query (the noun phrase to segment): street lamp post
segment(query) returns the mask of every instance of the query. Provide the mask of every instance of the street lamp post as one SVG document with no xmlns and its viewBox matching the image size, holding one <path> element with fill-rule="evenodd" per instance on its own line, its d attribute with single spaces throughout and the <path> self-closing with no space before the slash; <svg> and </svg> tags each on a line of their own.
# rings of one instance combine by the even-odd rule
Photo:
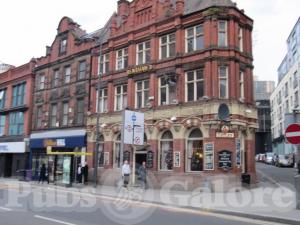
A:
<svg viewBox="0 0 300 225">
<path fill-rule="evenodd" d="M 94 151 L 94 186 L 96 189 L 98 182 L 98 165 L 99 151 L 100 127 L 100 103 L 99 105 L 100 96 L 101 80 L 104 67 L 102 67 L 102 72 L 100 67 L 97 79 L 97 96 L 96 101 L 97 99 L 96 123 L 96 145 Z M 99 52 L 99 59 L 101 63 L 102 54 L 102 51 L 103 39 L 106 31 L 104 30 L 103 30 L 99 38 L 99 45 L 100 43 Z M 100 155 L 100 157 L 102 153 L 101 151 Z M 103 63 L 104 65 L 104 61 L 103 59 Z M 103 150 L 104 149 L 100 150 L 103 151 Z"/>
</svg>

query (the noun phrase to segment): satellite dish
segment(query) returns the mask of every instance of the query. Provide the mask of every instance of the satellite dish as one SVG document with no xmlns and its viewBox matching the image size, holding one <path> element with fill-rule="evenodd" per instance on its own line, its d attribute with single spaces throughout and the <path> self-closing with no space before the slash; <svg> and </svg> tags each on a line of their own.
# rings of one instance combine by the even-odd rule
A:
<svg viewBox="0 0 300 225">
<path fill-rule="evenodd" d="M 230 113 L 229 110 L 229 106 L 228 108 L 227 104 L 224 103 L 220 105 L 218 111 L 218 115 L 219 119 L 224 121 L 228 121 Z"/>
</svg>

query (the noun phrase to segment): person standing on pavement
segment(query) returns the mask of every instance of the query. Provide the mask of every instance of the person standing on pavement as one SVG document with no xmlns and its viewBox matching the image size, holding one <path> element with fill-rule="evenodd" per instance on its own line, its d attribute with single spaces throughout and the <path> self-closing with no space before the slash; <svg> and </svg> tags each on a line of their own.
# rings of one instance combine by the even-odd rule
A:
<svg viewBox="0 0 300 225">
<path fill-rule="evenodd" d="M 140 165 L 138 173 L 139 177 L 139 178 L 142 183 L 142 186 L 145 190 L 147 187 L 147 172 L 146 163 L 147 162 L 143 161 L 141 167 Z"/>
<path fill-rule="evenodd" d="M 125 160 L 123 165 L 122 168 L 122 175 L 124 183 L 123 185 L 126 189 L 128 187 L 130 176 L 131 171 L 130 166 L 127 160 Z"/>
<path fill-rule="evenodd" d="M 82 183 L 82 168 L 81 164 L 79 164 L 77 170 L 77 183 Z"/>
<path fill-rule="evenodd" d="M 40 170 L 39 182 L 38 182 L 39 184 L 42 180 L 42 185 L 46 179 L 46 165 L 44 164 L 42 164 L 42 166 Z"/>
<path fill-rule="evenodd" d="M 86 163 L 85 161 L 84 166 L 82 169 L 82 173 L 84 177 L 84 178 L 83 181 L 84 179 L 84 184 L 87 184 L 88 182 L 88 178 L 89 168 L 87 162 Z"/>
</svg>

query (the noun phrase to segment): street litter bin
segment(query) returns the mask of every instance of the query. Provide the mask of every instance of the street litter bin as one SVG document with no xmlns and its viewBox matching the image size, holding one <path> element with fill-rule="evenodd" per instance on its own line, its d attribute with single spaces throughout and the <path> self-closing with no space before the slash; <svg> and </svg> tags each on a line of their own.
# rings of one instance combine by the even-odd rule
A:
<svg viewBox="0 0 300 225">
<path fill-rule="evenodd" d="M 247 174 L 245 173 L 241 175 L 241 177 L 242 183 L 247 184 L 249 184 L 250 186 L 251 178 L 250 174 Z"/>
</svg>

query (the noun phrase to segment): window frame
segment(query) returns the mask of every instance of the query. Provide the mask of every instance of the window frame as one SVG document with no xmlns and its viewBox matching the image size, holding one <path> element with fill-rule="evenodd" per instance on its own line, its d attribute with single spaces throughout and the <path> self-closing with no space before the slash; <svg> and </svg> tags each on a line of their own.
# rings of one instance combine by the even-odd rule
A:
<svg viewBox="0 0 300 225">
<path fill-rule="evenodd" d="M 81 60 L 83 61 L 79 61 L 78 66 L 78 75 L 77 79 L 80 80 L 82 80 L 86 78 L 87 67 L 87 63 L 86 60 Z M 81 65 L 85 65 L 84 66 L 82 70 Z"/>
<path fill-rule="evenodd" d="M 149 102 L 150 85 L 150 80 L 148 79 L 144 80 L 138 81 L 135 82 L 135 92 L 136 90 L 135 99 L 135 108 L 137 109 L 141 109 L 147 107 L 147 105 Z M 142 98 L 141 107 L 138 107 L 138 93 L 142 93 Z M 141 83 L 142 83 L 142 89 L 140 90 L 138 90 L 138 84 Z M 148 88 L 145 88 L 145 83 L 148 82 Z M 145 99 L 146 95 L 145 93 L 148 93 L 148 99 Z"/>
<path fill-rule="evenodd" d="M 5 109 L 6 103 L 6 92 L 7 92 L 6 88 L 3 89 L 2 90 L 1 88 L 0 93 L 2 93 L 2 98 L 0 100 L 0 109 Z"/>
<path fill-rule="evenodd" d="M 84 125 L 85 119 L 85 103 L 84 98 L 78 98 L 76 102 L 76 125 Z"/>
<path fill-rule="evenodd" d="M 22 83 L 17 84 L 12 87 L 13 90 L 12 91 L 12 107 L 16 107 L 23 106 L 26 104 L 26 82 L 22 82 Z"/>
<path fill-rule="evenodd" d="M 147 41 L 136 44 L 136 65 L 141 65 L 146 64 L 151 62 L 151 41 L 149 40 Z M 139 54 L 142 54 L 142 62 L 139 62 Z M 147 58 L 147 54 L 149 54 L 150 58 L 148 60 Z M 142 50 L 139 49 L 139 46 L 142 46 Z M 147 48 L 147 44 L 149 44 L 149 48 Z"/>
<path fill-rule="evenodd" d="M 52 84 L 52 88 L 58 87 L 59 85 L 60 74 L 60 70 L 58 69 L 54 69 L 53 72 Z"/>
<path fill-rule="evenodd" d="M 229 70 L 228 66 L 219 66 L 218 69 L 219 86 L 219 98 L 222 99 L 228 99 L 229 97 L 229 86 L 228 88 L 229 82 L 229 73 L 228 69 Z M 226 90 L 225 96 L 221 96 L 221 81 L 224 80 L 226 81 L 226 87 L 225 92 Z M 226 75 L 225 77 L 221 77 L 221 68 L 226 68 Z"/>
<path fill-rule="evenodd" d="M 127 68 L 129 64 L 128 62 L 129 58 L 128 53 L 128 47 L 127 47 L 120 49 L 116 51 L 116 69 L 117 71 L 122 70 Z M 121 64 L 120 68 L 119 66 L 119 61 Z M 119 55 L 119 52 L 121 52 L 121 55 Z"/>
<path fill-rule="evenodd" d="M 106 86 L 105 88 L 101 88 L 100 91 L 100 95 L 97 89 L 96 93 L 97 95 L 96 100 L 97 98 L 96 105 L 96 110 L 94 110 L 98 113 L 106 113 L 108 112 L 108 89 Z M 100 108 L 98 105 L 100 102 L 101 100 Z M 98 111 L 99 109 L 99 112 Z"/>
<path fill-rule="evenodd" d="M 40 128 L 42 127 L 43 117 L 43 107 L 42 105 L 38 105 L 36 109 L 36 128 Z"/>
<path fill-rule="evenodd" d="M 174 137 L 173 133 L 169 130 L 165 130 L 161 135 L 159 142 L 159 150 L 158 165 L 159 171 L 164 171 L 168 172 L 169 171 L 173 171 L 174 169 L 173 161 L 174 149 Z M 172 169 L 163 169 L 162 163 L 163 143 L 168 143 L 171 148 L 171 149 L 167 150 L 172 152 L 172 155 L 170 159 L 172 160 L 172 165 L 171 163 Z M 163 139 L 163 136 L 167 133 L 168 133 L 169 131 L 172 136 L 172 139 Z"/>
<path fill-rule="evenodd" d="M 196 51 L 203 50 L 205 48 L 204 37 L 204 28 L 203 24 L 198 24 L 198 25 L 191 27 L 187 28 L 185 31 L 185 51 L 186 53 L 190 53 Z M 199 37 L 203 37 L 202 42 L 203 47 L 201 48 L 197 48 L 197 40 Z M 190 52 L 189 49 L 189 45 L 188 41 L 191 39 L 193 39 L 193 48 Z M 197 34 L 197 29 L 198 27 L 202 27 L 202 31 L 201 33 Z M 193 35 L 191 36 L 189 36 L 189 30 L 192 29 L 193 29 Z"/>
<path fill-rule="evenodd" d="M 176 33 L 169 33 L 171 34 L 164 35 L 159 38 L 159 58 L 160 60 L 169 58 L 177 56 L 176 55 Z M 174 55 L 171 55 L 170 52 L 170 46 L 173 45 L 174 45 Z M 162 47 L 166 47 L 166 57 L 163 57 L 162 51 Z M 162 43 L 162 39 L 166 37 L 167 39 L 166 43 Z M 174 34 L 174 41 L 170 41 L 170 37 L 173 36 Z"/>
<path fill-rule="evenodd" d="M 108 53 L 104 54 L 102 54 L 102 55 L 98 57 L 98 75 L 102 75 L 108 73 L 109 73 L 109 68 L 110 58 L 110 54 Z"/>
<path fill-rule="evenodd" d="M 243 100 L 245 99 L 245 75 L 244 71 L 240 71 L 239 74 L 239 85 L 240 95 L 240 99 Z"/>
<path fill-rule="evenodd" d="M 204 72 L 204 68 L 199 68 L 199 69 L 187 71 L 185 74 L 185 93 L 186 91 L 185 96 L 185 101 L 188 102 L 193 102 L 201 100 L 201 97 L 202 99 L 204 95 L 205 97 L 205 81 Z M 189 94 L 188 86 L 189 84 L 193 84 L 194 91 L 193 92 L 194 97 L 193 101 L 189 101 L 189 97 L 188 92 Z M 198 83 L 202 83 L 201 82 L 203 83 L 203 94 L 202 96 L 198 98 Z M 188 81 L 188 75 L 189 73 L 193 73 L 194 78 L 192 81 Z M 203 78 L 202 79 L 198 79 L 197 77 L 198 73 L 196 72 L 201 71 L 202 71 Z"/>
<path fill-rule="evenodd" d="M 60 40 L 59 50 L 59 54 L 65 54 L 67 51 L 67 44 L 68 40 L 67 42 L 67 37 L 65 37 Z"/>
<path fill-rule="evenodd" d="M 3 136 L 5 136 L 5 132 L 6 120 L 6 115 L 0 115 L 0 137 Z"/>
<path fill-rule="evenodd" d="M 243 52 L 244 50 L 244 39 L 243 28 L 241 27 L 239 27 L 238 34 L 239 48 L 240 52 Z"/>
<path fill-rule="evenodd" d="M 218 23 L 218 47 L 228 47 L 228 24 L 226 20 L 219 20 Z M 224 46 L 222 42 L 221 44 L 221 34 L 224 34 L 225 39 L 223 40 L 225 41 Z M 219 24 L 224 23 L 225 23 L 225 29 L 221 29 L 221 25 Z"/>
<path fill-rule="evenodd" d="M 57 127 L 56 125 L 58 122 L 57 114 L 58 110 L 58 105 L 57 103 L 53 103 L 51 104 L 50 105 L 50 112 L 49 121 L 50 119 L 49 123 L 50 122 L 49 124 L 51 128 L 53 128 Z M 53 109 L 55 108 L 55 110 L 56 108 L 55 113 Z M 53 125 L 54 120 L 55 118 L 55 122 Z"/>
<path fill-rule="evenodd" d="M 115 86 L 115 99 L 114 110 L 116 111 L 120 111 L 124 109 L 128 106 L 128 85 L 126 84 L 121 85 Z M 118 97 L 120 97 L 121 104 L 121 108 L 118 107 Z M 124 89 L 126 85 L 126 92 L 124 92 Z M 120 88 L 120 93 L 118 93 L 118 88 Z M 123 103 L 127 102 L 126 103 L 126 104 Z M 126 102 L 125 100 L 126 98 Z"/>
<path fill-rule="evenodd" d="M 61 109 L 62 114 L 61 121 L 62 126 L 68 126 L 69 124 L 69 102 L 65 101 L 63 102 L 62 103 L 62 111 Z M 65 110 L 65 106 L 67 106 L 66 110 L 67 108 L 66 112 Z M 66 122 L 66 123 L 63 122 L 67 121 Z"/>
<path fill-rule="evenodd" d="M 24 133 L 24 113 L 22 112 L 11 112 L 9 115 L 9 134 L 10 136 L 14 136 L 23 135 Z M 13 131 L 15 132 L 12 132 Z"/>
<path fill-rule="evenodd" d="M 71 66 L 69 65 L 67 66 L 65 66 L 64 69 L 64 84 L 70 84 L 71 82 L 71 73 L 72 75 Z M 69 74 L 66 72 L 69 71 Z"/>
</svg>

